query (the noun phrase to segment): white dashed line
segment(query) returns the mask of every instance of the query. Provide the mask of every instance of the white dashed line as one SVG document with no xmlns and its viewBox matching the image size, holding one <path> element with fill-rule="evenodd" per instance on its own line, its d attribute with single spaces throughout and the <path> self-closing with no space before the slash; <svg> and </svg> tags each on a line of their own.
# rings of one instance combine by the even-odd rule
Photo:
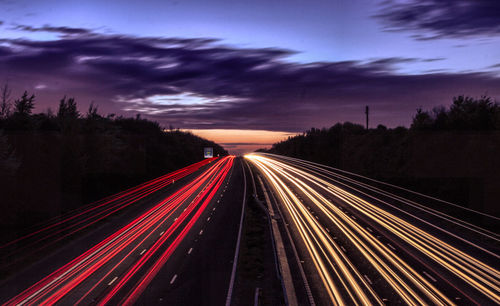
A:
<svg viewBox="0 0 500 306">
<path fill-rule="evenodd" d="M 374 284 L 372 282 L 367 275 L 364 275 L 365 279 L 367 280 L 370 285 Z"/>
<path fill-rule="evenodd" d="M 143 255 L 146 251 L 146 249 L 142 250 L 144 251 L 141 251 L 140 255 Z"/>
<path fill-rule="evenodd" d="M 330 233 L 330 230 L 327 228 L 324 229 L 329 233 Z"/>
<path fill-rule="evenodd" d="M 341 249 L 345 252 L 347 252 L 345 248 L 342 246 L 341 245 Z"/>
<path fill-rule="evenodd" d="M 214 212 L 216 209 L 216 207 L 214 207 L 213 210 Z"/>
<path fill-rule="evenodd" d="M 208 222 L 210 219 L 210 217 L 208 217 L 207 220 Z"/>
<path fill-rule="evenodd" d="M 108 286 L 111 286 L 118 278 L 118 276 L 115 276 L 108 284 Z"/>
<path fill-rule="evenodd" d="M 387 245 L 393 250 L 396 250 L 392 245 L 388 243 Z"/>
<path fill-rule="evenodd" d="M 177 277 L 177 274 L 175 274 L 171 280 L 170 282 L 171 286 L 175 281 Z"/>
<path fill-rule="evenodd" d="M 426 272 L 424 270 L 423 273 L 424 274 L 430 279 L 434 282 L 438 281 L 437 280 Z"/>
<path fill-rule="evenodd" d="M 193 248 L 190 248 L 187 253 L 187 254 L 191 254 L 191 253 L 193 250 Z"/>
<path fill-rule="evenodd" d="M 163 230 L 160 234 L 161 237 L 164 233 L 164 232 Z"/>
<path fill-rule="evenodd" d="M 370 232 L 374 233 L 373 232 L 372 229 L 368 227 L 366 229 Z"/>
<path fill-rule="evenodd" d="M 203 230 L 204 229 L 200 230 L 199 235 L 202 235 L 203 234 Z"/>
</svg>

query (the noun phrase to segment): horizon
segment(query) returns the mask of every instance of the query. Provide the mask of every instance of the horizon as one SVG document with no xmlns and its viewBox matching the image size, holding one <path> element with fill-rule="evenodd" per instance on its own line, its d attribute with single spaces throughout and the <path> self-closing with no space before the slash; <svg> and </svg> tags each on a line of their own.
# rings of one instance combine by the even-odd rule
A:
<svg viewBox="0 0 500 306">
<path fill-rule="evenodd" d="M 384 125 L 388 127 L 409 126 L 416 109 L 450 105 L 453 96 L 464 95 L 475 97 L 487 94 L 497 101 L 500 97 L 500 51 L 496 47 L 500 42 L 500 24 L 494 13 L 500 9 L 496 1 L 464 1 L 454 4 L 431 0 L 421 4 L 417 1 L 319 1 L 314 4 L 305 4 L 300 1 L 235 3 L 193 1 L 188 3 L 155 1 L 146 6 L 138 2 L 121 3 L 112 0 L 104 4 L 94 0 L 83 3 L 52 0 L 32 1 L 0 1 L 0 82 L 10 84 L 16 97 L 26 90 L 37 95 L 37 112 L 44 111 L 65 95 L 74 97 L 83 110 L 93 101 L 102 112 L 132 117 L 140 114 L 165 126 L 172 125 L 184 130 L 200 131 L 236 152 L 244 152 L 259 145 L 265 146 L 280 140 L 313 127 L 328 127 L 338 122 L 364 123 L 364 106 L 370 106 L 370 126 Z M 237 141 L 231 139 L 239 130 L 256 131 Z"/>
<path fill-rule="evenodd" d="M 0 0 L 0 192 L 2 199 L 0 222 L 0 305 L 122 305 L 380 305 L 500 305 L 500 204 L 500 0 L 252 0 L 126 0 Z"/>
</svg>

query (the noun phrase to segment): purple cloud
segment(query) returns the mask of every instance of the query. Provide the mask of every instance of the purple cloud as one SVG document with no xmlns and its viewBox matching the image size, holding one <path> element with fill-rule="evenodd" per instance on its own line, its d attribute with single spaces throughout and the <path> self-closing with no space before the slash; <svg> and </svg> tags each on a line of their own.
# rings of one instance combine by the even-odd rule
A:
<svg viewBox="0 0 500 306">
<path fill-rule="evenodd" d="M 297 132 L 312 127 L 330 126 L 338 121 L 362 121 L 364 105 L 371 105 L 373 124 L 381 123 L 391 126 L 409 123 L 417 107 L 426 108 L 449 102 L 454 95 L 463 94 L 479 95 L 487 93 L 495 97 L 500 97 L 499 78 L 489 73 L 447 73 L 443 72 L 415 75 L 404 75 L 396 73 L 395 66 L 409 62 L 416 63 L 442 59 L 387 58 L 358 61 L 303 63 L 291 62 L 288 58 L 295 51 L 278 48 L 244 48 L 228 46 L 213 38 L 171 38 L 97 34 L 89 30 L 47 41 L 38 41 L 22 39 L 4 39 L 0 41 L 0 79 L 6 79 L 20 90 L 37 88 L 39 110 L 55 106 L 59 98 L 65 94 L 75 96 L 82 109 L 91 101 L 98 103 L 102 111 L 130 115 L 141 113 L 166 125 L 189 129 L 212 128 L 262 129 Z"/>
<path fill-rule="evenodd" d="M 56 27 L 48 25 L 45 25 L 41 27 L 35 27 L 27 25 L 15 25 L 15 26 L 11 28 L 11 30 L 15 30 L 29 32 L 49 32 L 63 34 L 67 35 L 84 34 L 88 34 L 92 33 L 92 31 L 88 29 L 81 28 L 67 27 Z"/>
<path fill-rule="evenodd" d="M 444 38 L 457 38 L 500 35 L 500 1 L 494 0 L 422 0 L 403 1 L 387 0 L 382 6 L 379 14 L 375 16 L 383 21 L 391 31 L 415 31 L 419 33 L 411 37 L 422 40 Z"/>
</svg>

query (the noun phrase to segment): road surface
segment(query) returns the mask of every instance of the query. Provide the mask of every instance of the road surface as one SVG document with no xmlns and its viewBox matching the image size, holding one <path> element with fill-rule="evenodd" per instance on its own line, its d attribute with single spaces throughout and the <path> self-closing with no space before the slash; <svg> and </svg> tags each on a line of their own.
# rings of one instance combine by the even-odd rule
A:
<svg viewBox="0 0 500 306">
<path fill-rule="evenodd" d="M 310 286 L 313 298 L 312 303 L 324 305 L 342 305 L 402 303 L 411 305 L 434 304 L 445 304 L 480 305 L 500 303 L 500 282 L 498 246 L 500 235 L 434 210 L 428 207 L 369 185 L 343 173 L 320 165 L 296 159 L 267 154 L 251 154 L 244 156 L 258 171 L 272 191 L 294 243 L 298 250 L 297 255 L 305 271 L 305 280 Z"/>
<path fill-rule="evenodd" d="M 350 173 L 298 159 L 268 154 L 249 154 L 243 159 L 230 156 L 205 160 L 63 215 L 0 247 L 1 271 L 7 276 L 0 284 L 0 301 L 6 305 L 32 305 L 45 304 L 75 305 L 156 304 L 181 305 L 276 305 L 319 305 L 404 304 L 475 305 L 500 304 L 500 235 L 495 231 L 458 219 L 455 215 L 435 208 L 445 207 L 489 219 L 489 224 L 499 224 L 500 219 Z M 259 267 L 258 274 L 246 260 L 254 260 Z M 245 214 L 246 201 L 250 199 L 249 213 Z M 252 280 L 244 280 L 244 275 L 254 275 Z M 259 281 L 259 273 L 269 277 Z M 240 255 L 240 241 L 244 247 Z M 250 283 L 252 288 L 241 288 Z"/>
<path fill-rule="evenodd" d="M 209 165 L 196 165 L 194 171 L 201 169 L 195 175 L 169 194 L 158 197 L 146 209 L 123 224 L 110 226 L 118 229 L 103 238 L 79 255 L 63 263 L 65 256 L 57 253 L 50 255 L 49 265 L 57 266 L 49 275 L 36 271 L 37 264 L 13 276 L 2 284 L 2 301 L 7 305 L 30 304 L 100 304 L 178 304 L 219 305 L 225 303 L 233 269 L 233 261 L 240 224 L 243 191 L 241 162 L 230 156 L 211 161 Z M 80 226 L 89 225 L 117 208 L 125 210 L 129 199 L 136 199 L 147 193 L 158 191 L 167 184 L 180 185 L 179 173 L 174 173 L 152 183 L 122 194 L 71 214 L 61 222 L 56 220 L 40 230 L 36 231 L 5 247 L 24 245 L 38 248 L 64 237 Z M 76 239 L 72 244 L 80 240 L 85 244 L 89 240 L 88 235 Z M 33 237 L 43 237 L 45 243 L 37 244 Z M 61 253 L 68 252 L 63 246 Z M 183 174 L 194 172 L 190 169 Z M 30 249 L 22 246 L 21 250 Z"/>
</svg>

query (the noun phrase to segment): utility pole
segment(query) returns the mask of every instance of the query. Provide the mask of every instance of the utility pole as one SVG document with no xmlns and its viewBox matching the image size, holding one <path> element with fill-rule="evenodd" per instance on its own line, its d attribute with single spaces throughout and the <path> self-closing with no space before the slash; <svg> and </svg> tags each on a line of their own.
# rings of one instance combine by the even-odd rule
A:
<svg viewBox="0 0 500 306">
<path fill-rule="evenodd" d="M 366 118 L 366 128 L 368 131 L 369 125 L 369 106 L 366 106 L 365 110 Z"/>
</svg>

